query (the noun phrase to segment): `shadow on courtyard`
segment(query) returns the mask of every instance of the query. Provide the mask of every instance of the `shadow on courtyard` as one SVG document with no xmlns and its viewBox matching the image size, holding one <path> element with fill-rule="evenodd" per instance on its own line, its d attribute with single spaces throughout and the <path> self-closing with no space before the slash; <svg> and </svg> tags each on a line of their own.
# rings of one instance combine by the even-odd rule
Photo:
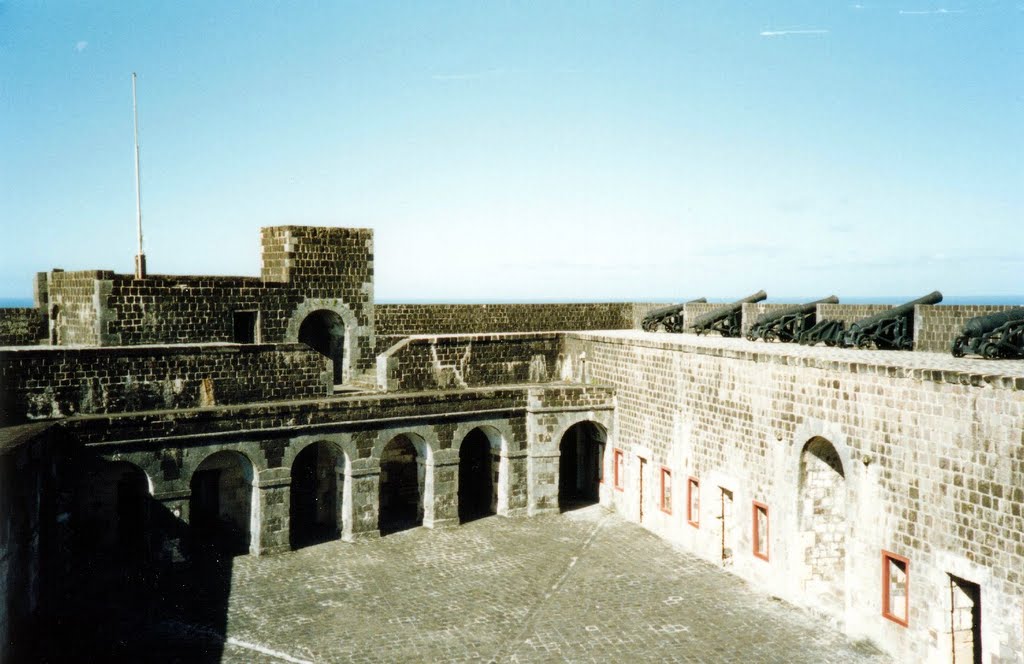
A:
<svg viewBox="0 0 1024 664">
<path fill-rule="evenodd" d="M 234 555 L 239 551 L 238 538 L 196 531 L 149 494 L 146 485 L 138 486 L 131 477 L 113 472 L 117 465 L 94 458 L 76 460 L 89 470 L 83 475 L 120 478 L 111 485 L 79 483 L 68 512 L 56 517 L 66 521 L 64 540 L 53 542 L 50 565 L 54 567 L 46 612 L 34 637 L 35 661 L 48 662 L 92 661 L 119 662 L 219 662 L 223 652 Z"/>
</svg>

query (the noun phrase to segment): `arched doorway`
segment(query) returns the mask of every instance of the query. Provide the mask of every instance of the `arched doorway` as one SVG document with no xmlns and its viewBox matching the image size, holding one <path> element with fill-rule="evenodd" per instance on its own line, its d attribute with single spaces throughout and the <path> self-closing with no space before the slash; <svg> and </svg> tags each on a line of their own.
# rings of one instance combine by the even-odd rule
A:
<svg viewBox="0 0 1024 664">
<path fill-rule="evenodd" d="M 599 499 L 599 485 L 601 481 L 606 440 L 606 434 L 603 427 L 593 422 L 581 422 L 572 426 L 563 434 L 559 448 L 560 455 L 559 466 L 559 506 L 562 511 L 574 509 L 597 503 Z"/>
<path fill-rule="evenodd" d="M 805 446 L 801 454 L 800 473 L 799 524 L 806 547 L 803 552 L 806 574 L 804 581 L 805 591 L 809 596 L 818 598 L 822 605 L 836 612 L 842 611 L 844 604 L 846 547 L 846 488 L 845 475 L 841 460 L 834 446 L 823 438 L 813 438 Z"/>
<path fill-rule="evenodd" d="M 345 456 L 332 443 L 318 442 L 305 447 L 296 457 L 291 468 L 290 525 L 290 542 L 293 549 L 336 539 L 340 536 L 344 484 Z"/>
<path fill-rule="evenodd" d="M 223 551 L 235 554 L 248 552 L 250 546 L 253 468 L 248 459 L 240 453 L 232 451 L 220 451 L 209 456 L 198 467 L 191 477 L 190 520 L 194 536 L 199 543 L 214 546 Z"/>
<path fill-rule="evenodd" d="M 381 456 L 378 527 L 382 536 L 422 525 L 423 519 L 420 461 L 415 444 L 409 436 L 403 434 L 395 437 L 385 447 Z"/>
<path fill-rule="evenodd" d="M 122 563 L 126 561 L 143 562 L 147 552 L 149 511 L 151 500 L 148 477 L 140 468 L 130 463 L 119 461 L 97 465 L 86 474 L 82 518 L 79 524 L 79 534 L 86 547 L 96 552 L 102 551 L 106 557 L 113 557 Z"/>
<path fill-rule="evenodd" d="M 298 337 L 299 342 L 303 343 L 332 360 L 333 364 L 333 380 L 335 384 L 341 384 L 344 379 L 345 343 L 345 325 L 340 315 L 332 310 L 322 309 L 310 313 L 302 322 L 299 328 Z"/>
<path fill-rule="evenodd" d="M 500 460 L 500 442 L 496 449 L 488 435 L 480 428 L 474 428 L 464 439 L 461 445 L 459 456 L 458 505 L 459 521 L 463 523 L 484 517 L 496 513 L 498 497 L 498 467 Z"/>
</svg>

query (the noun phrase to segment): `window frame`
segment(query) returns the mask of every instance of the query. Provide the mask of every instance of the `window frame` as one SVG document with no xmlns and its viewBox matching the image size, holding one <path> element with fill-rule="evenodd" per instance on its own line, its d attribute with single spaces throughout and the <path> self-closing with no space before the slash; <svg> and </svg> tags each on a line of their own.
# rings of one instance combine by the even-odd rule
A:
<svg viewBox="0 0 1024 664">
<path fill-rule="evenodd" d="M 666 509 L 665 498 L 666 476 L 668 477 L 670 489 L 670 493 L 674 487 L 672 484 L 672 470 L 665 466 L 660 466 L 659 481 L 660 492 L 659 493 L 659 504 L 661 511 L 669 515 L 672 515 L 672 504 L 670 503 Z"/>
<path fill-rule="evenodd" d="M 771 547 L 770 542 L 770 514 L 768 505 L 764 503 L 754 500 L 752 503 L 752 545 L 753 555 L 757 558 L 766 561 L 770 561 L 770 551 Z M 764 535 L 765 543 L 765 550 L 761 551 L 759 547 L 760 534 L 759 515 L 759 511 L 763 511 L 765 523 L 765 531 Z"/>
<path fill-rule="evenodd" d="M 616 490 L 621 492 L 625 490 L 624 482 L 625 468 L 625 455 L 623 450 L 619 448 L 614 448 L 613 453 L 613 485 Z"/>
<path fill-rule="evenodd" d="M 884 549 L 881 551 L 882 565 L 882 616 L 891 621 L 903 627 L 909 627 L 909 559 Z M 892 563 L 901 563 L 904 569 L 905 581 L 903 604 L 903 619 L 892 612 L 892 599 L 890 595 L 891 567 Z"/>
<path fill-rule="evenodd" d="M 686 519 L 688 524 L 693 527 L 699 529 L 700 525 L 700 481 L 697 477 L 689 476 L 687 481 L 686 502 Z M 696 490 L 697 506 L 696 514 L 693 513 L 693 498 L 694 490 Z"/>
</svg>

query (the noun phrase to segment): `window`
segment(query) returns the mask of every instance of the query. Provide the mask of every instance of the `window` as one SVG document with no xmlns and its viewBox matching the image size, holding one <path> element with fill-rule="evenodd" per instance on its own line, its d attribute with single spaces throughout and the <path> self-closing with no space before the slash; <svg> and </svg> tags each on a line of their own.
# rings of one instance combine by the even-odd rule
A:
<svg viewBox="0 0 1024 664">
<path fill-rule="evenodd" d="M 669 469 L 662 467 L 660 474 L 660 492 L 661 498 L 660 500 L 661 510 L 668 514 L 672 514 L 672 475 Z"/>
<path fill-rule="evenodd" d="M 766 561 L 769 561 L 769 523 L 768 506 L 755 500 L 753 503 L 753 552 L 756 557 Z"/>
<path fill-rule="evenodd" d="M 699 479 L 692 477 L 688 478 L 687 495 L 687 505 L 686 514 L 687 522 L 694 527 L 699 527 Z"/>
<path fill-rule="evenodd" d="M 882 550 L 882 613 L 884 617 L 905 627 L 908 625 L 909 595 L 908 591 L 909 583 L 909 561 L 904 557 Z"/>
<path fill-rule="evenodd" d="M 258 311 L 235 311 L 233 315 L 233 339 L 235 343 L 246 344 L 258 343 Z"/>
<path fill-rule="evenodd" d="M 624 455 L 623 451 L 615 448 L 613 456 L 613 473 L 614 487 L 620 491 L 624 490 Z"/>
</svg>

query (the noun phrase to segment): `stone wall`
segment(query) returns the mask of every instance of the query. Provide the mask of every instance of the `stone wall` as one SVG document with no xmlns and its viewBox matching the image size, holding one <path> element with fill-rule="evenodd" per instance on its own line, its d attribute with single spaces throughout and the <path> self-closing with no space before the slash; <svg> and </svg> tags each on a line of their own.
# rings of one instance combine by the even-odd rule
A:
<svg viewBox="0 0 1024 664">
<path fill-rule="evenodd" d="M 53 270 L 48 277 L 49 317 L 51 322 L 51 342 L 57 345 L 100 345 L 107 331 L 104 309 L 106 305 L 105 296 L 109 291 L 110 283 L 114 276 L 114 272 L 97 270 L 67 272 L 60 270 Z"/>
<path fill-rule="evenodd" d="M 953 340 L 959 335 L 964 324 L 971 318 L 1009 310 L 1018 307 L 991 305 L 951 305 L 925 306 L 917 305 L 915 309 L 914 350 L 946 353 L 950 352 Z"/>
<path fill-rule="evenodd" d="M 331 382 L 327 359 L 301 344 L 264 345 L 196 345 L 147 347 L 77 348 L 45 347 L 0 350 L 0 423 L 9 424 L 26 420 L 56 418 L 79 414 L 171 409 L 265 401 L 322 397 L 331 393 Z"/>
<path fill-rule="evenodd" d="M 493 385 L 542 383 L 562 379 L 561 337 L 558 333 L 543 333 L 454 335 L 406 338 L 378 356 L 377 386 L 388 391 L 455 389 Z"/>
<path fill-rule="evenodd" d="M 1024 362 L 957 359 L 936 355 L 756 344 L 737 339 L 594 332 L 568 335 L 566 355 L 585 352 L 592 379 L 616 388 L 616 444 L 627 454 L 625 491 L 613 493 L 612 502 L 621 513 L 638 518 L 638 457 L 645 457 L 648 470 L 664 464 L 678 478 L 697 477 L 701 494 L 699 528 L 688 524 L 682 514 L 665 515 L 650 496 L 643 525 L 711 561 L 727 566 L 761 588 L 795 603 L 835 615 L 852 636 L 870 638 L 903 661 L 947 661 L 950 574 L 982 585 L 984 649 L 994 660 L 1019 662 L 1024 640 L 1020 617 L 1024 612 L 1024 551 L 1020 540 L 1024 518 Z M 909 558 L 909 618 L 907 627 L 881 616 L 881 551 Z M 771 516 L 769 561 L 753 556 L 751 502 L 767 503 Z M 817 458 L 837 460 L 836 489 L 829 489 L 829 475 L 803 457 L 811 445 L 835 451 Z M 723 530 L 737 533 L 729 562 L 723 553 Z M 736 508 L 722 521 L 723 491 L 730 491 Z M 654 476 L 644 477 L 647 497 L 654 493 Z M 844 517 L 840 523 L 827 516 L 838 509 Z"/>
<path fill-rule="evenodd" d="M 818 304 L 817 309 L 817 321 L 830 320 L 842 321 L 848 326 L 852 323 L 864 318 L 892 309 L 892 305 L 876 304 Z"/>
<path fill-rule="evenodd" d="M 402 338 L 415 335 L 525 332 L 610 329 L 636 329 L 647 311 L 665 305 L 650 303 L 550 303 L 546 304 L 380 304 L 376 306 L 377 353 L 382 352 Z"/>
<path fill-rule="evenodd" d="M 37 345 L 48 337 L 48 328 L 45 313 L 36 308 L 0 308 L 0 346 L 12 346 Z"/>
</svg>

